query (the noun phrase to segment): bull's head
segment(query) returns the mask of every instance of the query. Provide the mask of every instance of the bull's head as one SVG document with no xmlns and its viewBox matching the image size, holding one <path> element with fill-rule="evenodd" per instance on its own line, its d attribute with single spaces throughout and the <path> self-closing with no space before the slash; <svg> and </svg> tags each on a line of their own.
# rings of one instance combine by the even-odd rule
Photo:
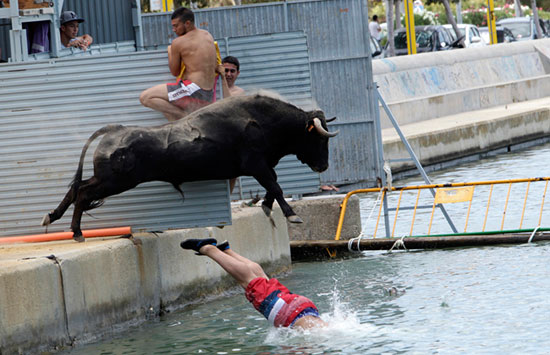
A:
<svg viewBox="0 0 550 355">
<path fill-rule="evenodd" d="M 301 146 L 301 150 L 297 155 L 298 159 L 309 166 L 313 170 L 317 172 L 324 172 L 328 167 L 328 144 L 329 138 L 336 136 L 339 132 L 329 132 L 326 123 L 333 121 L 336 117 L 326 120 L 323 112 L 319 110 L 307 112 L 309 117 L 306 124 L 305 140 Z"/>
</svg>

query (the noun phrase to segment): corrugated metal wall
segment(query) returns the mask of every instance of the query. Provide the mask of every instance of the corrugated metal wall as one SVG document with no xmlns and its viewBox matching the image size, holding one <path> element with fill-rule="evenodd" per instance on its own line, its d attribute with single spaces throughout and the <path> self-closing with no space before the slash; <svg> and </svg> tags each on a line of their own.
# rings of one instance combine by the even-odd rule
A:
<svg viewBox="0 0 550 355">
<path fill-rule="evenodd" d="M 85 141 L 94 130 L 108 123 L 143 125 L 164 124 L 166 120 L 158 113 L 142 107 L 138 100 L 140 91 L 155 84 L 174 80 L 168 72 L 165 50 L 150 52 L 52 60 L 45 62 L 0 65 L 0 68 L 0 187 L 0 235 L 36 233 L 44 230 L 38 224 L 45 213 L 56 207 L 64 195 L 76 169 L 80 152 Z M 185 184 L 186 199 L 184 204 L 172 187 L 162 183 L 150 183 L 108 199 L 105 205 L 91 212 L 97 219 L 83 216 L 83 229 L 119 225 L 130 225 L 135 229 L 164 229 L 226 224 L 230 222 L 230 215 L 226 181 Z M 219 41 L 222 55 L 228 53 L 238 55 L 249 69 L 241 79 L 251 87 L 275 88 L 301 106 L 311 106 L 311 90 L 306 38 L 303 32 L 295 32 L 242 38 L 226 38 Z M 281 186 L 287 195 L 317 191 L 320 182 L 318 175 L 292 157 L 285 157 L 276 168 Z M 242 193 L 237 186 L 234 196 L 248 198 L 257 194 L 263 195 L 263 189 L 251 178 L 242 178 Z M 68 230 L 72 213 L 72 207 L 62 219 L 51 226 L 49 231 Z M 91 176 L 92 145 L 87 156 L 85 176 Z"/>
<path fill-rule="evenodd" d="M 63 3 L 62 11 L 73 10 L 81 17 L 85 19 L 84 23 L 80 24 L 79 34 L 89 33 L 94 39 L 94 44 L 101 44 L 130 41 L 136 41 L 132 14 L 132 2 L 135 0 L 64 0 Z M 9 31 L 11 28 L 11 21 L 8 19 L 0 19 L 0 40 L 1 60 L 7 61 L 10 55 L 10 50 Z"/>
<path fill-rule="evenodd" d="M 0 66 L 0 190 L 0 235 L 13 235 L 44 232 L 44 228 L 39 226 L 42 216 L 57 206 L 66 192 L 77 167 L 80 151 L 89 135 L 104 124 L 113 123 L 140 125 L 154 125 L 167 123 L 159 113 L 143 107 L 138 100 L 140 92 L 154 84 L 174 79 L 168 73 L 165 51 L 71 59 L 63 59 L 21 64 L 7 64 Z M 105 205 L 89 212 L 96 218 L 83 215 L 83 228 L 130 225 L 136 230 L 144 229 L 151 230 L 229 224 L 231 219 L 226 180 L 184 184 L 185 203 L 169 184 L 156 182 L 144 184 L 135 189 L 107 199 Z M 69 230 L 72 207 L 62 219 L 50 226 L 50 231 Z M 84 177 L 91 176 L 93 146 L 86 156 Z"/>
<path fill-rule="evenodd" d="M 287 32 L 267 35 L 223 38 L 217 40 L 219 45 L 222 56 L 231 55 L 236 56 L 239 60 L 242 70 L 237 83 L 246 90 L 265 89 L 277 91 L 289 101 L 305 109 L 313 109 L 311 89 L 311 82 L 307 41 L 303 32 Z M 286 195 L 311 193 L 319 190 L 320 176 L 298 160 L 295 156 L 287 156 L 282 159 L 275 169 L 278 176 L 278 181 Z M 246 198 L 257 195 L 264 196 L 264 190 L 252 177 L 241 177 L 235 188 L 233 195 L 233 199 Z"/>
<path fill-rule="evenodd" d="M 96 43 L 106 43 L 126 41 L 135 39 L 132 18 L 132 0 L 64 0 L 63 7 L 63 11 L 71 10 L 76 12 L 80 16 L 86 20 L 80 26 L 79 34 L 87 33 L 91 35 Z"/>
<path fill-rule="evenodd" d="M 367 69 L 367 38 L 365 34 L 368 27 L 368 18 L 364 0 L 316 0 L 312 1 L 281 2 L 257 5 L 240 6 L 199 10 L 195 11 L 196 17 L 196 24 L 212 33 L 215 38 L 264 34 L 289 30 L 294 31 L 304 31 L 308 39 L 308 44 L 313 98 L 328 116 L 337 116 L 338 120 L 330 124 L 341 131 L 339 136 L 331 140 L 330 149 L 330 166 L 327 172 L 321 174 L 321 181 L 335 183 L 352 183 L 361 182 L 367 185 L 376 185 L 376 162 L 375 131 L 373 118 L 368 116 L 367 75 L 371 75 Z M 143 15 L 142 20 L 145 47 L 149 48 L 166 46 L 170 37 L 170 13 Z M 244 65 L 241 74 L 244 78 L 247 69 Z"/>
<path fill-rule="evenodd" d="M 368 114 L 367 83 L 366 30 L 368 21 L 364 0 L 315 0 L 310 1 L 285 2 L 196 10 L 196 21 L 199 26 L 210 31 L 215 38 L 268 34 L 292 30 L 304 31 L 308 37 L 310 58 L 311 84 L 314 99 L 329 116 L 337 116 L 338 120 L 330 124 L 341 131 L 340 135 L 331 141 L 331 160 L 329 170 L 321 175 L 322 182 L 339 183 L 350 183 L 363 182 L 368 186 L 376 183 L 375 160 L 375 134 L 373 120 Z M 131 16 L 131 0 L 66 0 L 62 9 L 73 9 L 87 19 L 82 28 L 82 32 L 91 32 L 96 38 L 96 43 L 133 39 Z M 149 49 L 164 48 L 169 44 L 173 35 L 170 26 L 170 13 L 141 15 L 145 47 Z M 6 57 L 9 48 L 2 51 L 2 57 Z M 245 66 L 240 77 L 244 78 L 246 71 Z M 0 26 L 0 41 L 2 37 L 2 26 Z M 114 9 L 105 13 L 103 9 Z"/>
</svg>

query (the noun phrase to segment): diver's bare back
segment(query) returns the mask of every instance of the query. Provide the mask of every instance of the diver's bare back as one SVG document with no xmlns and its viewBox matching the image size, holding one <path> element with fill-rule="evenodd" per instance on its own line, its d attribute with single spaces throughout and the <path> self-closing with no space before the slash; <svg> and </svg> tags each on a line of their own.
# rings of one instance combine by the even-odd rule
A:
<svg viewBox="0 0 550 355">
<path fill-rule="evenodd" d="M 214 85 L 214 81 L 216 65 L 216 51 L 213 38 L 210 33 L 204 30 L 197 28 L 175 39 L 172 44 L 172 50 L 178 50 L 182 60 L 186 67 L 183 79 L 192 81 L 205 90 L 211 90 Z"/>
</svg>

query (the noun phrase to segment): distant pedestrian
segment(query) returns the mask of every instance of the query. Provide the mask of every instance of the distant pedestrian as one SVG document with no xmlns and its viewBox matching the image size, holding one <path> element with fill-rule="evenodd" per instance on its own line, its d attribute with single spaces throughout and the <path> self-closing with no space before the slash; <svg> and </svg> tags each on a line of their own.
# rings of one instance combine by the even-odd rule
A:
<svg viewBox="0 0 550 355">
<path fill-rule="evenodd" d="M 373 15 L 372 20 L 369 24 L 369 31 L 371 36 L 379 42 L 380 42 L 381 34 L 381 27 L 379 24 L 377 15 Z"/>
</svg>

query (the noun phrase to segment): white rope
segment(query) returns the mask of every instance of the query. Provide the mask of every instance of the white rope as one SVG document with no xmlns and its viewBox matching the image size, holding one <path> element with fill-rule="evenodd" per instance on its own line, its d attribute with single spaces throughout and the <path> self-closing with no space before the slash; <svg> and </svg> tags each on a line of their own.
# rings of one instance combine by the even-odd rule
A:
<svg viewBox="0 0 550 355">
<path fill-rule="evenodd" d="M 386 181 L 388 189 L 388 191 L 392 191 L 392 174 L 391 167 L 388 161 L 385 161 L 383 167 L 384 172 L 385 170 L 386 176 Z"/>
<path fill-rule="evenodd" d="M 399 248 L 401 247 L 406 250 L 408 250 L 405 245 L 404 240 L 404 239 L 406 236 L 405 235 L 400 238 L 400 239 L 395 241 L 395 242 L 392 246 L 388 251 L 388 253 L 391 253 L 394 248 L 400 249 Z"/>
<path fill-rule="evenodd" d="M 538 225 L 533 231 L 529 239 L 528 238 L 528 243 L 531 243 L 537 231 L 540 227 L 540 225 Z"/>
<path fill-rule="evenodd" d="M 354 241 L 357 240 L 357 246 L 358 250 L 356 251 L 359 251 L 359 242 L 361 238 L 361 234 L 360 236 L 353 238 L 349 239 L 348 242 L 348 251 L 353 252 L 352 247 Z"/>
<path fill-rule="evenodd" d="M 391 168 L 389 162 L 385 161 L 383 166 L 383 170 L 384 170 L 386 174 L 386 178 L 387 186 L 388 191 L 392 191 L 392 175 Z M 351 253 L 352 251 L 353 241 L 357 241 L 357 252 L 360 252 L 360 242 L 365 236 L 362 230 L 359 236 L 355 238 L 351 238 L 348 242 L 348 249 Z M 368 225 L 372 215 L 379 203 L 381 203 L 381 199 L 384 190 L 383 187 L 380 191 L 374 204 L 364 225 Z"/>
<path fill-rule="evenodd" d="M 352 247 L 354 241 L 357 241 L 357 251 L 360 252 L 360 240 L 364 238 L 366 236 L 365 235 L 362 230 L 359 236 L 354 238 L 351 238 L 348 242 L 348 251 L 353 252 Z M 365 225 L 368 225 L 373 213 L 380 202 L 383 194 L 384 189 L 381 189 L 373 206 L 369 214 L 365 223 Z"/>
</svg>

